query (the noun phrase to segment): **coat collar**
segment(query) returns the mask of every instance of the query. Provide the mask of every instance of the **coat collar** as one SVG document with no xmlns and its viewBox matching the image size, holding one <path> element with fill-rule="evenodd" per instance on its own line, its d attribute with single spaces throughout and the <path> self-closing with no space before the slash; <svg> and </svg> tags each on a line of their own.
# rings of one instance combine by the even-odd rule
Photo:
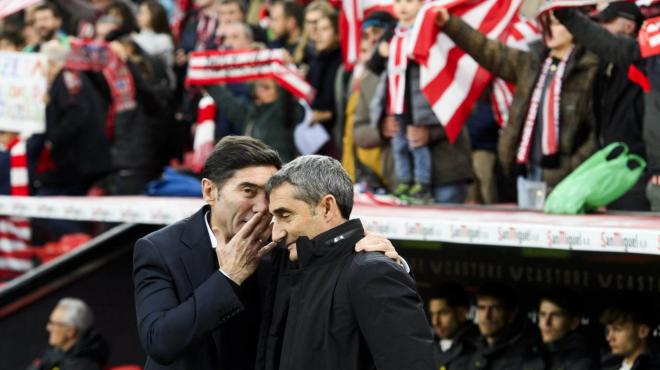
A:
<svg viewBox="0 0 660 370">
<path fill-rule="evenodd" d="M 364 237 L 364 231 L 360 219 L 355 219 L 346 222 L 336 227 L 322 233 L 312 239 L 305 237 L 300 237 L 296 242 L 300 268 L 303 268 L 313 263 L 322 259 L 326 259 L 331 260 L 335 256 L 343 255 L 352 252 L 355 243 Z"/>
</svg>

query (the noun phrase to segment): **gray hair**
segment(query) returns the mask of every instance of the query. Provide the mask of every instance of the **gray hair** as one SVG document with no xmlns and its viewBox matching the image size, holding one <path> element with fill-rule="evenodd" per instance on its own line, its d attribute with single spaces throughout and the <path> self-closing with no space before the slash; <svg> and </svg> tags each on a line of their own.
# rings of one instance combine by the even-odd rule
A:
<svg viewBox="0 0 660 370">
<path fill-rule="evenodd" d="M 311 206 L 316 206 L 325 195 L 333 195 L 343 218 L 349 220 L 353 205 L 353 185 L 349 176 L 342 166 L 339 161 L 329 157 L 317 155 L 305 155 L 297 158 L 287 164 L 272 176 L 267 184 L 266 189 L 269 194 L 276 188 L 285 183 L 289 183 L 297 188 L 296 198 L 303 201 Z"/>
<path fill-rule="evenodd" d="M 251 42 L 254 41 L 254 36 L 253 31 L 247 23 L 241 22 L 237 22 L 232 25 L 239 27 L 240 27 L 243 32 L 245 37 L 251 41 Z"/>
<path fill-rule="evenodd" d="M 75 298 L 68 297 L 60 300 L 56 307 L 61 309 L 64 311 L 63 322 L 74 327 L 80 332 L 84 332 L 91 328 L 93 321 L 93 313 L 87 304 L 82 300 Z"/>
</svg>

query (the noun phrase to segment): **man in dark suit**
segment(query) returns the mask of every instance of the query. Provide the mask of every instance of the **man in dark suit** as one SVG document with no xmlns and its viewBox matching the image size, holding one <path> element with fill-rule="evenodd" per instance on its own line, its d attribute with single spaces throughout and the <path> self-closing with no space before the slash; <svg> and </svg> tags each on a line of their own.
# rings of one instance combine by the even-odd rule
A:
<svg viewBox="0 0 660 370">
<path fill-rule="evenodd" d="M 260 141 L 252 138 L 229 136 L 219 142 L 205 164 L 202 183 L 203 197 L 207 204 L 194 215 L 146 236 L 137 241 L 134 252 L 134 279 L 136 308 L 140 338 L 148 357 L 145 370 L 168 369 L 213 370 L 252 370 L 254 366 L 263 295 L 267 286 L 270 264 L 260 262 L 263 256 L 275 243 L 268 244 L 271 217 L 267 214 L 268 202 L 265 191 L 266 182 L 282 166 L 278 154 Z M 366 241 L 369 249 L 386 250 L 388 256 L 397 260 L 396 252 L 386 240 L 372 238 Z"/>
<path fill-rule="evenodd" d="M 290 162 L 274 175 L 268 182 L 269 208 L 274 217 L 273 240 L 278 240 L 281 246 L 273 254 L 274 261 L 279 261 L 279 273 L 271 281 L 275 283 L 268 295 L 272 300 L 270 313 L 265 314 L 260 337 L 259 358 L 256 369 L 275 370 L 348 370 L 369 369 L 390 370 L 427 370 L 436 369 L 433 357 L 431 329 L 425 316 L 422 303 L 412 278 L 402 267 L 379 253 L 354 253 L 354 245 L 365 235 L 361 223 L 358 219 L 349 220 L 353 204 L 353 186 L 348 175 L 339 162 L 329 157 L 315 155 L 300 157 Z"/>
</svg>

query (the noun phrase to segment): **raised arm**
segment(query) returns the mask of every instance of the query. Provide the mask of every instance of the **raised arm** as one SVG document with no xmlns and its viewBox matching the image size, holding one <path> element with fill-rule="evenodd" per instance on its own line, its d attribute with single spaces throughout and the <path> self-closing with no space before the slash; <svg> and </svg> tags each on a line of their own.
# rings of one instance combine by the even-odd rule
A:
<svg viewBox="0 0 660 370">
<path fill-rule="evenodd" d="M 623 68 L 627 68 L 629 65 L 641 60 L 640 49 L 637 40 L 629 37 L 615 35 L 611 33 L 591 20 L 584 14 L 572 8 L 557 9 L 554 12 L 555 17 L 568 29 L 578 43 L 582 45 L 602 59 L 614 63 Z"/>
<path fill-rule="evenodd" d="M 443 32 L 455 42 L 457 46 L 475 59 L 477 63 L 499 77 L 510 82 L 516 83 L 519 73 L 523 70 L 529 59 L 529 54 L 524 51 L 509 47 L 496 40 L 492 40 L 473 28 L 458 17 L 449 15 L 446 9 L 440 9 L 438 12 L 437 22 L 441 27 Z"/>
</svg>

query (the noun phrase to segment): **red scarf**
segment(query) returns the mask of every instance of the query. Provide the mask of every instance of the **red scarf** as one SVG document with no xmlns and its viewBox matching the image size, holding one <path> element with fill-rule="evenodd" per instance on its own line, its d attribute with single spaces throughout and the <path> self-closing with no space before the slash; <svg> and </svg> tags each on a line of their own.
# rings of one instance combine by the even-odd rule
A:
<svg viewBox="0 0 660 370">
<path fill-rule="evenodd" d="M 542 147 L 542 152 L 544 156 L 550 156 L 555 155 L 558 151 L 558 147 L 560 130 L 560 109 L 562 84 L 567 62 L 575 49 L 571 49 L 561 60 L 546 90 L 544 90 L 548 78 L 551 72 L 553 59 L 550 55 L 546 59 L 540 76 L 535 87 L 523 130 L 522 136 L 517 155 L 517 163 L 524 164 L 528 163 L 534 129 L 540 107 L 541 111 Z M 539 106 L 544 93 L 543 106 Z"/>
<path fill-rule="evenodd" d="M 215 102 L 211 96 L 205 94 L 199 102 L 198 108 L 197 123 L 195 131 L 193 149 L 194 148 L 192 170 L 199 173 L 203 168 L 204 163 L 212 151 L 214 146 L 214 135 L 215 127 L 216 107 Z"/>
<path fill-rule="evenodd" d="M 0 216 L 0 280 L 17 276 L 25 270 L 24 268 L 19 268 L 15 266 L 18 262 L 17 257 L 12 255 L 10 259 L 5 259 L 2 254 L 6 252 L 8 253 L 27 248 L 31 235 L 30 221 L 24 218 Z M 15 137 L 7 146 L 6 149 L 10 155 L 10 195 L 15 196 L 29 196 L 28 162 L 26 151 L 26 141 Z"/>
<path fill-rule="evenodd" d="M 408 62 L 408 58 L 406 52 L 409 29 L 400 25 L 396 28 L 395 33 L 390 42 L 388 63 L 387 67 L 388 77 L 388 100 L 387 110 L 389 114 L 401 114 L 404 112 L 405 102 L 404 98 L 406 81 L 406 70 Z"/>
<path fill-rule="evenodd" d="M 10 194 L 13 196 L 29 196 L 28 161 L 26 151 L 26 141 L 15 138 L 7 145 L 7 149 L 10 155 L 10 187 L 11 185 Z"/>
</svg>

